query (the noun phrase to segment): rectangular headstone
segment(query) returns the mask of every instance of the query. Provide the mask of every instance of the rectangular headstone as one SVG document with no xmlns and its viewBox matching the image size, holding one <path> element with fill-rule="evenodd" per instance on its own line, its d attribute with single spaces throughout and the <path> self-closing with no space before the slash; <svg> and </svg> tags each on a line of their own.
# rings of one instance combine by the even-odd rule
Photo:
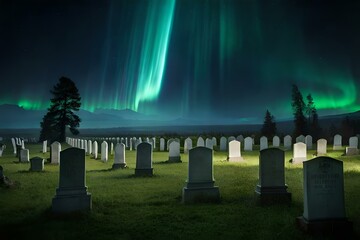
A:
<svg viewBox="0 0 360 240">
<path fill-rule="evenodd" d="M 30 159 L 30 169 L 28 170 L 33 171 L 43 171 L 44 169 L 44 159 L 39 157 L 34 157 Z"/>
<path fill-rule="evenodd" d="M 136 161 L 135 176 L 153 176 L 152 159 L 152 148 L 151 144 L 144 142 L 143 142 L 138 145 L 136 155 Z"/>
<path fill-rule="evenodd" d="M 240 162 L 244 160 L 241 155 L 241 142 L 237 141 L 238 140 L 234 140 L 230 142 L 229 143 L 229 154 L 228 158 L 229 162 Z"/>
<path fill-rule="evenodd" d="M 319 139 L 317 142 L 317 156 L 322 156 L 327 154 L 327 140 L 325 139 Z"/>
<path fill-rule="evenodd" d="M 170 143 L 169 148 L 169 157 L 168 162 L 181 162 L 180 149 L 180 143 L 175 141 L 174 141 Z"/>
<path fill-rule="evenodd" d="M 302 162 L 307 160 L 307 151 L 306 144 L 302 142 L 298 142 L 293 145 L 293 156 L 292 163 L 295 164 L 302 163 Z"/>
<path fill-rule="evenodd" d="M 112 167 L 113 169 L 122 168 L 126 168 L 125 155 L 125 150 L 126 146 L 122 143 L 117 143 L 115 147 L 114 163 Z"/>
</svg>

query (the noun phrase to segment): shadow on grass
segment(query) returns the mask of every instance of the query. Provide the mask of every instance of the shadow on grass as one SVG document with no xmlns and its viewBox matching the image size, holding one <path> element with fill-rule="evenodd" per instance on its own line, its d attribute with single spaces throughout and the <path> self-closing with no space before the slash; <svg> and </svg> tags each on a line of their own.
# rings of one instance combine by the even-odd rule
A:
<svg viewBox="0 0 360 240">
<path fill-rule="evenodd" d="M 163 164 L 167 165 L 165 164 L 181 164 L 185 162 L 172 162 L 168 160 L 164 160 L 166 161 L 161 161 L 153 162 L 153 165 Z"/>
</svg>

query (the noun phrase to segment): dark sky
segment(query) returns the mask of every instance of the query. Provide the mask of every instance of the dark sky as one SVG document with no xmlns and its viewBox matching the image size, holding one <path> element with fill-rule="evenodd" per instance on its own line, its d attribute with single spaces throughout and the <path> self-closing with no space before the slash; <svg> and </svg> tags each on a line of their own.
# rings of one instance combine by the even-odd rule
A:
<svg viewBox="0 0 360 240">
<path fill-rule="evenodd" d="M 98 109 L 129 109 L 166 118 L 177 117 L 200 119 L 217 119 L 224 122 L 261 122 L 267 108 L 278 119 L 291 118 L 291 84 L 297 84 L 303 95 L 312 94 L 320 115 L 341 113 L 360 110 L 360 98 L 358 94 L 360 88 L 360 1 L 351 1 L 231 0 L 180 0 L 48 1 L 30 0 L 24 1 L 0 0 L 0 11 L 1 50 L 0 59 L 0 104 L 14 104 L 31 109 L 47 109 L 50 97 L 49 91 L 61 76 L 69 77 L 78 85 L 82 99 L 82 108 L 91 111 Z"/>
</svg>

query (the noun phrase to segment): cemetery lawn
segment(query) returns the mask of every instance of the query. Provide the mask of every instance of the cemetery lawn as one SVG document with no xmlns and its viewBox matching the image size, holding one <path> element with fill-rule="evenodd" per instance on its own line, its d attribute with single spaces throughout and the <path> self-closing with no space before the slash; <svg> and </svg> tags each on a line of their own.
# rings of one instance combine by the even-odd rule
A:
<svg viewBox="0 0 360 240">
<path fill-rule="evenodd" d="M 207 204 L 185 205 L 181 203 L 182 189 L 186 184 L 188 155 L 181 154 L 182 163 L 167 164 L 168 153 L 154 151 L 153 156 L 154 177 L 134 177 L 135 161 L 135 152 L 126 151 L 127 169 L 110 170 L 113 163 L 113 155 L 109 155 L 109 161 L 106 163 L 86 157 L 86 181 L 89 191 L 92 195 L 92 212 L 57 217 L 51 214 L 51 203 L 58 185 L 59 166 L 46 163 L 44 172 L 29 172 L 29 163 L 16 163 L 17 159 L 12 154 L 11 142 L 6 142 L 7 148 L 0 160 L 0 164 L 4 169 L 4 174 L 17 184 L 11 188 L 0 188 L 0 240 L 15 239 L 69 239 L 86 240 L 97 239 L 101 240 L 130 239 L 297 239 L 319 239 L 305 234 L 298 230 L 295 225 L 295 217 L 303 215 L 303 185 L 302 165 L 292 165 L 287 161 L 292 158 L 292 151 L 286 151 L 286 182 L 289 186 L 288 191 L 292 193 L 292 206 L 275 206 L 263 207 L 256 205 L 254 192 L 258 179 L 258 145 L 253 152 L 242 152 L 245 163 L 230 163 L 226 161 L 227 153 L 214 151 L 214 169 L 215 185 L 220 187 L 221 204 Z M 345 200 L 347 217 L 354 225 L 354 239 L 360 238 L 360 156 L 351 157 L 341 156 L 344 151 L 333 151 L 329 145 L 328 156 L 344 161 Z M 27 144 L 26 146 L 30 151 L 30 157 L 38 156 L 48 158 L 50 153 L 41 154 L 42 144 Z M 312 158 L 313 150 L 309 150 L 308 159 Z M 69 146 L 63 143 L 61 148 L 65 149 Z"/>
</svg>

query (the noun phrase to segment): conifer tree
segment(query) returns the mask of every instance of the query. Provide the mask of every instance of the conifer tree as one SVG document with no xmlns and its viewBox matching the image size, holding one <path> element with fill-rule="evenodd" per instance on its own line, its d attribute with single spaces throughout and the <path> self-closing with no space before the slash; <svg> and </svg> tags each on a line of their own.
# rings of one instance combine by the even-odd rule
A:
<svg viewBox="0 0 360 240">
<path fill-rule="evenodd" d="M 273 137 L 276 133 L 277 130 L 276 125 L 275 119 L 273 115 L 272 116 L 268 109 L 265 114 L 264 121 L 261 131 L 262 135 L 267 137 L 269 139 Z"/>
<path fill-rule="evenodd" d="M 303 98 L 303 97 L 297 86 L 298 85 L 293 84 L 292 89 L 292 107 L 293 111 L 295 128 L 294 129 L 294 135 L 295 137 L 301 135 L 301 134 L 306 135 L 307 133 L 307 123 L 306 119 L 304 115 L 305 105 Z"/>
</svg>

